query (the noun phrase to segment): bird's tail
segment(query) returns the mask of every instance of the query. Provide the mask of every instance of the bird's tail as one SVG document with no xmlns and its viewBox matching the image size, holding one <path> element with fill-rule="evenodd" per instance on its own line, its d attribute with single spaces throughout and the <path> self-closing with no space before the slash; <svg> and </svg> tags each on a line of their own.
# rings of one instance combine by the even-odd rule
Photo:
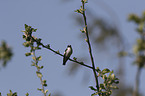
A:
<svg viewBox="0 0 145 96">
<path fill-rule="evenodd" d="M 63 65 L 67 64 L 66 63 L 66 61 L 63 61 Z"/>
</svg>

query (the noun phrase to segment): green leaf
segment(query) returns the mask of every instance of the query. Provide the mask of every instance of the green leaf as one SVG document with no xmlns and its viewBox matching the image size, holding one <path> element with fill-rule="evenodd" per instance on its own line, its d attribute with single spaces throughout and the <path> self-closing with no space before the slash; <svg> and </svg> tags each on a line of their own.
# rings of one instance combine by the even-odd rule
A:
<svg viewBox="0 0 145 96">
<path fill-rule="evenodd" d="M 81 5 L 81 8 L 74 11 L 81 14 L 83 14 L 83 10 Z M 84 9 L 84 11 L 85 11 L 85 10 Z"/>
<path fill-rule="evenodd" d="M 33 48 L 36 50 L 40 50 L 42 48 L 38 46 Z"/>
<path fill-rule="evenodd" d="M 47 87 L 45 86 L 47 86 L 46 81 L 47 80 L 43 80 L 43 86 Z"/>
<path fill-rule="evenodd" d="M 35 59 L 39 61 L 42 60 L 42 56 L 40 56 Z"/>
<path fill-rule="evenodd" d="M 44 89 L 38 88 L 37 89 L 37 90 L 42 91 Z"/>
<path fill-rule="evenodd" d="M 16 92 L 11 95 L 13 96 L 17 96 L 17 92 Z"/>
<path fill-rule="evenodd" d="M 112 89 L 120 89 L 116 86 L 111 86 Z"/>
<path fill-rule="evenodd" d="M 23 35 L 23 39 L 27 38 L 25 37 L 27 36 Z"/>
<path fill-rule="evenodd" d="M 98 66 L 96 69 L 97 72 L 100 72 L 101 71 Z"/>
<path fill-rule="evenodd" d="M 26 47 L 29 47 L 30 45 L 30 43 L 29 42 L 25 42 L 22 44 Z"/>
<path fill-rule="evenodd" d="M 135 14 L 130 14 L 128 18 L 129 21 L 133 21 L 138 24 L 140 23 L 141 19 Z"/>
<path fill-rule="evenodd" d="M 74 12 L 81 13 L 82 15 L 82 11 L 78 9 Z"/>
<path fill-rule="evenodd" d="M 112 74 L 111 77 L 113 80 L 115 78 L 115 74 Z"/>
<path fill-rule="evenodd" d="M 88 3 L 88 0 L 83 0 L 80 2 L 84 3 Z"/>
<path fill-rule="evenodd" d="M 119 81 L 116 81 L 113 83 L 118 84 L 119 84 Z"/>
<path fill-rule="evenodd" d="M 43 84 L 43 86 L 47 87 L 47 84 Z"/>
<path fill-rule="evenodd" d="M 32 27 L 32 32 L 36 32 L 38 30 L 33 28 Z"/>
<path fill-rule="evenodd" d="M 46 83 L 46 80 L 43 80 L 43 83 Z"/>
<path fill-rule="evenodd" d="M 108 73 L 111 71 L 107 68 L 105 69 L 103 69 L 102 72 L 103 74 Z"/>
<path fill-rule="evenodd" d="M 86 42 L 88 42 L 88 39 L 85 39 Z"/>
<path fill-rule="evenodd" d="M 11 92 L 6 95 L 9 96 L 17 96 L 17 92 L 12 93 L 11 89 L 10 91 Z"/>
<path fill-rule="evenodd" d="M 26 56 L 30 56 L 32 54 L 30 53 L 25 53 Z"/>
<path fill-rule="evenodd" d="M 37 64 L 33 63 L 32 62 L 31 66 L 35 66 Z"/>
<path fill-rule="evenodd" d="M 50 44 L 47 44 L 46 47 L 49 48 L 50 48 Z"/>
<path fill-rule="evenodd" d="M 106 89 L 105 88 L 104 84 L 100 84 L 100 88 L 102 89 Z"/>
<path fill-rule="evenodd" d="M 27 26 L 29 25 L 25 24 L 25 28 L 29 27 Z"/>
<path fill-rule="evenodd" d="M 44 67 L 45 66 L 41 66 L 40 69 L 43 69 Z"/>
<path fill-rule="evenodd" d="M 107 75 L 102 75 L 102 79 L 107 79 Z"/>
<path fill-rule="evenodd" d="M 51 92 L 50 94 L 47 96 L 51 96 Z"/>
<path fill-rule="evenodd" d="M 26 93 L 26 96 L 29 96 L 29 93 Z"/>
<path fill-rule="evenodd" d="M 143 23 L 139 24 L 139 25 L 137 29 L 138 32 L 142 33 L 144 30 L 144 23 Z"/>
<path fill-rule="evenodd" d="M 76 61 L 78 59 L 75 57 L 72 58 Z"/>
<path fill-rule="evenodd" d="M 48 91 L 48 89 L 46 89 L 45 92 L 46 94 Z"/>
<path fill-rule="evenodd" d="M 24 30 L 20 31 L 25 33 L 27 31 Z"/>
<path fill-rule="evenodd" d="M 41 77 L 43 76 L 41 72 L 37 71 L 36 72 L 36 73 L 39 78 L 43 78 Z"/>
<path fill-rule="evenodd" d="M 35 61 L 37 59 L 34 57 L 31 58 Z"/>
<path fill-rule="evenodd" d="M 56 53 L 61 53 L 58 51 L 60 50 L 56 51 Z"/>
<path fill-rule="evenodd" d="M 93 86 L 89 86 L 90 89 L 96 91 L 98 90 L 93 87 Z"/>
<path fill-rule="evenodd" d="M 83 64 L 85 63 L 81 62 L 79 63 Z"/>
<path fill-rule="evenodd" d="M 91 96 L 97 96 L 98 94 L 98 92 L 91 94 Z M 104 96 L 103 94 L 102 96 Z"/>
<path fill-rule="evenodd" d="M 86 33 L 86 27 L 84 27 L 83 30 L 79 30 L 83 33 Z"/>
<path fill-rule="evenodd" d="M 127 52 L 123 51 L 120 51 L 118 54 L 119 57 L 122 57 L 127 56 Z"/>
<path fill-rule="evenodd" d="M 85 33 L 85 31 L 81 30 L 79 30 L 83 33 Z"/>
</svg>

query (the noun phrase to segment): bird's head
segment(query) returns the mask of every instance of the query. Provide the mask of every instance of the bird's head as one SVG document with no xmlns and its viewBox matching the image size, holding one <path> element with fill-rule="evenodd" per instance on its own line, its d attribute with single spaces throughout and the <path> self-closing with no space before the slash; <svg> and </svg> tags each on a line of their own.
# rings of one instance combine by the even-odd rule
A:
<svg viewBox="0 0 145 96">
<path fill-rule="evenodd" d="M 71 45 L 66 46 L 69 47 L 71 47 Z"/>
</svg>

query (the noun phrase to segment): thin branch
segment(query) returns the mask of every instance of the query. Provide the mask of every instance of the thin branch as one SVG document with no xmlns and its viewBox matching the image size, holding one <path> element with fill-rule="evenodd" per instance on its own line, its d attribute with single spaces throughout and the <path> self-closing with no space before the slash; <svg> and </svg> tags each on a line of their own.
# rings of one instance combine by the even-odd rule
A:
<svg viewBox="0 0 145 96">
<path fill-rule="evenodd" d="M 93 57 L 92 52 L 92 50 L 89 38 L 88 32 L 87 21 L 85 11 L 85 6 L 84 8 L 85 3 L 86 2 L 82 1 L 82 5 L 83 13 L 82 12 L 83 16 L 86 30 L 85 34 L 86 33 L 87 40 L 86 40 L 88 44 L 90 56 L 92 64 L 93 69 L 92 67 L 95 78 L 96 84 L 96 86 L 99 93 L 99 88 L 98 77 L 96 73 L 96 71 Z"/>
<path fill-rule="evenodd" d="M 39 77 L 41 82 L 42 88 L 42 92 L 44 95 L 45 96 L 46 96 L 45 89 L 44 89 L 42 77 Z M 37 58 L 35 54 L 35 50 L 33 50 L 33 55 L 35 59 L 34 60 L 37 66 L 38 63 L 38 60 L 35 58 Z M 40 72 L 40 69 L 36 67 L 38 72 Z"/>
<path fill-rule="evenodd" d="M 135 89 L 133 93 L 133 96 L 138 96 L 139 92 L 138 90 L 139 88 L 139 83 L 140 79 L 139 81 L 140 77 L 141 67 L 138 67 L 136 77 L 135 85 Z"/>
<path fill-rule="evenodd" d="M 32 40 L 36 42 L 38 44 L 42 46 L 42 47 L 47 49 L 55 53 L 56 54 L 60 55 L 60 56 L 64 57 L 64 55 L 63 55 L 57 51 L 56 51 L 51 48 L 50 49 L 50 45 L 49 48 L 46 44 L 46 47 L 44 44 L 32 37 Z M 70 58 L 69 59 L 69 60 L 76 63 L 91 69 L 92 69 L 94 68 L 90 66 L 86 64 L 85 64 L 82 62 L 77 61 Z"/>
</svg>

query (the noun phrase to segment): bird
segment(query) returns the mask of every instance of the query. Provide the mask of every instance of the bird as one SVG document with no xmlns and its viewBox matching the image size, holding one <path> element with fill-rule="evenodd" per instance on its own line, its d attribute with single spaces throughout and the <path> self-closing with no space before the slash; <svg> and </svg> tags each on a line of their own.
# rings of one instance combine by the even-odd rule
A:
<svg viewBox="0 0 145 96">
<path fill-rule="evenodd" d="M 63 61 L 63 65 L 65 65 L 67 61 L 73 52 L 71 45 L 68 45 L 67 48 L 64 53 Z"/>
</svg>

